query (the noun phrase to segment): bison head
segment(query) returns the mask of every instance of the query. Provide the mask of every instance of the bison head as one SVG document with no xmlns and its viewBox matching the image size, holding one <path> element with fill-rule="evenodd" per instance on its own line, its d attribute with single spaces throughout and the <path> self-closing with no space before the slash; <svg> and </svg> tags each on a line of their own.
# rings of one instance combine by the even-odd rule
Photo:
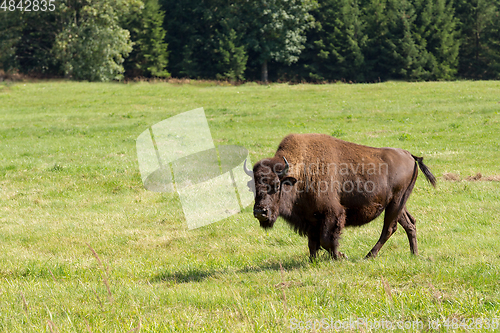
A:
<svg viewBox="0 0 500 333">
<path fill-rule="evenodd" d="M 292 177 L 288 177 L 289 165 L 285 157 L 281 158 L 275 157 L 276 158 L 262 160 L 256 163 L 253 169 L 253 173 L 255 185 L 255 203 L 253 212 L 255 217 L 259 220 L 261 227 L 266 228 L 271 228 L 279 215 L 280 200 L 282 199 L 283 190 L 285 186 L 293 186 L 297 180 Z M 250 170 L 245 171 L 250 174 Z"/>
</svg>

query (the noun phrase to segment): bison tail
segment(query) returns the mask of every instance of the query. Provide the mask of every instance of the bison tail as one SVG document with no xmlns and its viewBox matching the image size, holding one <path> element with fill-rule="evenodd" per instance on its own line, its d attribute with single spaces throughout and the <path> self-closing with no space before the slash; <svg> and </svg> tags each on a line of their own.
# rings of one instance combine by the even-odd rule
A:
<svg viewBox="0 0 500 333">
<path fill-rule="evenodd" d="M 435 176 L 431 173 L 430 169 L 423 163 L 423 157 L 419 157 L 412 155 L 412 156 L 418 164 L 418 165 L 420 169 L 423 173 L 427 179 L 432 185 L 434 187 L 436 187 L 436 180 Z"/>
</svg>

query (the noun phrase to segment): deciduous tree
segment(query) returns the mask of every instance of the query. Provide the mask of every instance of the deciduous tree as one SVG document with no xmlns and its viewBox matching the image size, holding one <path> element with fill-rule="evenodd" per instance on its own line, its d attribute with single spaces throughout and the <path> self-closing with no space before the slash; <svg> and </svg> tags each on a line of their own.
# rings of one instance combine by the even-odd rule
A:
<svg viewBox="0 0 500 333">
<path fill-rule="evenodd" d="M 59 4 L 63 13 L 62 28 L 56 38 L 54 53 L 56 57 L 61 63 L 66 76 L 77 80 L 104 81 L 122 79 L 124 70 L 123 62 L 133 48 L 129 32 L 119 26 L 118 13 L 123 13 L 131 8 L 129 6 L 141 4 L 136 2 L 108 0 L 94 0 L 76 1 L 68 0 Z"/>
<path fill-rule="evenodd" d="M 261 66 L 261 79 L 264 83 L 268 81 L 268 62 L 272 60 L 283 63 L 288 65 L 297 61 L 303 49 L 306 40 L 305 33 L 306 29 L 310 27 L 314 19 L 310 11 L 316 3 L 311 0 L 256 0 L 254 1 L 240 1 L 241 11 L 241 19 L 247 27 L 246 29 L 245 44 L 258 54 L 257 59 Z"/>
</svg>

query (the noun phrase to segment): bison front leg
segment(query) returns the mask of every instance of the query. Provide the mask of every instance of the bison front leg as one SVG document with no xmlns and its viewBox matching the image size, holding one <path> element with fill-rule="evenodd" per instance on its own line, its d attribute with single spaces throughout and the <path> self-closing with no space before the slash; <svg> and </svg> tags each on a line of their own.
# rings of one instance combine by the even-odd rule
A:
<svg viewBox="0 0 500 333">
<path fill-rule="evenodd" d="M 318 231 L 314 229 L 308 236 L 308 245 L 310 253 L 310 261 L 312 262 L 315 260 L 317 252 L 320 248 L 320 236 Z"/>
<path fill-rule="evenodd" d="M 320 239 L 320 243 L 322 247 L 326 249 L 335 260 L 343 258 L 347 258 L 343 253 L 338 251 L 339 244 L 339 240 L 345 223 L 345 212 L 334 214 L 326 214 L 323 228 Z"/>
</svg>

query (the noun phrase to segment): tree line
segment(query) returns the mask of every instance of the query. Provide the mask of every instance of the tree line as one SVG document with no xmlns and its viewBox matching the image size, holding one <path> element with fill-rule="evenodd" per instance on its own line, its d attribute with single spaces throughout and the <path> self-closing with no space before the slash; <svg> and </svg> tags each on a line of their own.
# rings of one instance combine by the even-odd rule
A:
<svg viewBox="0 0 500 333">
<path fill-rule="evenodd" d="M 32 75 L 63 76 L 78 80 L 100 81 L 119 80 L 125 77 L 169 77 L 229 80 L 272 80 L 321 82 L 330 81 L 374 82 L 392 79 L 413 80 L 449 80 L 457 78 L 500 79 L 500 0 L 234 0 L 64 0 L 56 1 L 53 10 L 25 11 L 26 0 L 0 0 L 0 65 L 0 69 Z"/>
</svg>

